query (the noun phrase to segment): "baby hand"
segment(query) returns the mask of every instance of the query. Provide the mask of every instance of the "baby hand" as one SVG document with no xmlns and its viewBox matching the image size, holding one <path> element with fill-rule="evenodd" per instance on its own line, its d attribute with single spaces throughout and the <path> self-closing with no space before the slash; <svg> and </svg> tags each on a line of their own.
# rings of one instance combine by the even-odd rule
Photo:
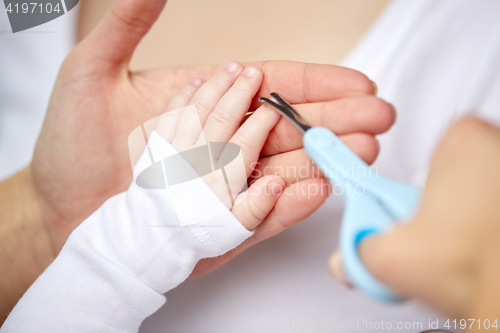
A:
<svg viewBox="0 0 500 333">
<path fill-rule="evenodd" d="M 231 209 L 232 213 L 248 230 L 252 230 L 262 222 L 272 210 L 286 184 L 283 178 L 276 176 L 269 176 L 259 179 L 246 191 L 242 192 L 246 186 L 248 177 L 251 175 L 270 132 L 279 121 L 281 115 L 262 105 L 254 114 L 244 121 L 252 100 L 262 84 L 263 74 L 259 68 L 252 66 L 245 66 L 232 60 L 206 82 L 201 79 L 196 79 L 190 84 L 184 87 L 170 102 L 165 113 L 157 119 L 156 132 L 180 152 L 226 206 Z M 196 147 L 204 148 L 210 157 L 210 166 L 202 153 L 191 152 L 188 159 L 186 152 Z M 238 158 L 224 158 L 230 155 L 234 155 L 235 149 Z M 204 174 L 199 173 L 208 168 L 208 172 Z M 227 159 L 227 163 L 217 163 Z"/>
</svg>

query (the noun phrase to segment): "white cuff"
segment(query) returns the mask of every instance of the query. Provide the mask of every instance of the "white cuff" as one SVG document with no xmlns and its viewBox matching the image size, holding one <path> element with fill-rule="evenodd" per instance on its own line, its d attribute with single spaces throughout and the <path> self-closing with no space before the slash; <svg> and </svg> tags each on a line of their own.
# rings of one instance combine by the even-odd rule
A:
<svg viewBox="0 0 500 333">
<path fill-rule="evenodd" d="M 162 294 L 175 287 L 188 277 L 200 259 L 222 255 L 237 246 L 253 234 L 240 224 L 232 214 L 203 181 L 199 178 L 165 189 L 145 189 L 138 186 L 135 180 L 138 175 L 151 164 L 150 151 L 155 161 L 177 153 L 169 143 L 153 132 L 146 150 L 134 171 L 134 180 L 127 192 L 112 197 L 73 232 L 58 257 L 30 288 L 18 303 L 0 330 L 2 332 L 136 332 L 144 319 L 156 311 L 166 301 Z M 206 218 L 194 223 L 185 219 L 191 215 L 200 219 L 206 211 Z"/>
</svg>

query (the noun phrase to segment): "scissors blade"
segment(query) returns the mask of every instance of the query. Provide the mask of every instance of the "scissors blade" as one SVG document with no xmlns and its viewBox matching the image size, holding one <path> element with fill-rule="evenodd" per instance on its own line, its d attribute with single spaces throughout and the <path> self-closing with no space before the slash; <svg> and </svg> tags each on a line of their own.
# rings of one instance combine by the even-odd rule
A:
<svg viewBox="0 0 500 333">
<path fill-rule="evenodd" d="M 260 102 L 267 104 L 272 107 L 295 125 L 303 134 L 312 127 L 307 123 L 293 107 L 283 99 L 276 93 L 271 93 L 271 96 L 274 100 L 266 98 L 259 98 Z"/>
</svg>

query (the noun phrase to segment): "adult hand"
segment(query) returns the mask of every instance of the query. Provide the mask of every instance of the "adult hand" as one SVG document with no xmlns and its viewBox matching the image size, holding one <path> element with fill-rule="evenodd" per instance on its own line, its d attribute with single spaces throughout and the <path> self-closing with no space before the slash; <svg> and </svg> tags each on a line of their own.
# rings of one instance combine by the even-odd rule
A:
<svg viewBox="0 0 500 333">
<path fill-rule="evenodd" d="M 130 73 L 128 64 L 137 45 L 158 17 L 167 0 L 116 0 L 111 10 L 99 25 L 64 61 L 51 98 L 46 117 L 35 151 L 32 165 L 16 177 L 1 186 L 7 193 L 11 187 L 21 188 L 16 195 L 6 195 L 13 212 L 3 212 L 4 216 L 18 220 L 16 228 L 6 228 L 1 237 L 16 240 L 6 244 L 2 255 L 9 268 L 5 273 L 1 290 L 8 305 L 1 308 L 9 308 L 59 252 L 71 231 L 110 197 L 125 190 L 131 182 L 132 174 L 126 139 L 132 130 L 146 121 L 162 113 L 170 99 L 180 88 L 197 77 L 211 77 L 219 67 L 187 67 Z M 328 127 L 343 137 L 344 141 L 367 162 L 372 162 L 378 154 L 378 146 L 374 136 L 388 129 L 394 121 L 394 111 L 391 106 L 375 97 L 375 86 L 367 77 L 355 71 L 335 66 L 279 61 L 252 63 L 263 71 L 264 79 L 263 84 L 250 109 L 258 107 L 257 98 L 276 91 L 293 104 L 316 125 Z M 293 186 L 280 197 L 279 202 L 258 233 L 242 247 L 216 262 L 201 265 L 198 274 L 215 267 L 251 244 L 271 236 L 308 216 L 323 203 L 328 194 L 323 190 L 313 195 L 300 190 L 300 186 L 315 184 L 322 189 L 324 181 L 318 178 L 305 179 L 285 176 L 286 181 Z M 271 169 L 276 166 L 305 164 L 306 158 L 299 133 L 284 121 L 280 121 L 271 134 L 262 151 L 262 162 Z M 14 238 L 9 234 L 15 230 L 23 235 Z M 19 196 L 27 202 L 23 205 L 16 205 Z M 32 220 L 34 227 L 27 228 L 26 218 Z M 18 276 L 29 269 L 22 281 Z"/>
<path fill-rule="evenodd" d="M 453 126 L 438 149 L 434 158 L 420 210 L 412 222 L 399 226 L 389 233 L 370 238 L 360 246 L 360 254 L 367 267 L 377 278 L 405 296 L 418 298 L 446 314 L 462 318 L 474 318 L 482 322 L 488 318 L 492 324 L 497 318 L 500 308 L 498 282 L 500 278 L 500 243 L 497 238 L 500 233 L 500 209 L 498 203 L 500 196 L 500 129 L 473 118 L 464 118 Z M 330 263 L 333 275 L 338 277 L 343 275 L 338 254 L 334 254 Z M 477 321 L 472 327 L 476 329 Z"/>
<path fill-rule="evenodd" d="M 162 113 L 173 94 L 197 76 L 211 76 L 218 68 L 182 68 L 130 73 L 127 66 L 135 48 L 157 18 L 166 1 L 162 0 L 137 1 L 118 0 L 98 27 L 65 59 L 52 96 L 44 125 L 36 147 L 32 168 L 34 181 L 43 203 L 44 219 L 56 250 L 60 249 L 71 231 L 111 196 L 125 190 L 131 181 L 131 168 L 128 155 L 127 138 L 131 131 L 144 122 Z M 367 161 L 372 162 L 377 155 L 378 147 L 374 135 L 388 129 L 394 121 L 394 110 L 390 105 L 374 97 L 375 87 L 371 81 L 358 72 L 334 66 L 277 61 L 254 63 L 263 70 L 264 82 L 257 96 L 266 96 L 272 91 L 278 91 L 308 117 L 314 124 L 329 127 L 344 138 L 351 148 Z M 262 164 L 274 166 L 306 162 L 300 134 L 283 119 L 271 134 L 262 154 L 267 157 Z M 285 197 L 282 207 L 278 206 L 274 214 L 283 224 L 290 225 L 308 216 L 323 202 L 327 194 L 323 193 L 315 197 L 290 190 L 291 195 Z M 251 110 L 258 105 L 255 98 Z M 287 178 L 290 183 L 300 180 Z M 296 207 L 293 213 L 287 208 Z"/>
</svg>

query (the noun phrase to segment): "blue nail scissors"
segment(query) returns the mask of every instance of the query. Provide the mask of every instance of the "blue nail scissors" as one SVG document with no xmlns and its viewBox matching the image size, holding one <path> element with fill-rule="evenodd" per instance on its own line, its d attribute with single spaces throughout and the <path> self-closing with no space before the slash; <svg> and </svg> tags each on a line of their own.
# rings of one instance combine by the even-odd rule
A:
<svg viewBox="0 0 500 333">
<path fill-rule="evenodd" d="M 261 102 L 269 105 L 288 119 L 304 134 L 303 141 L 305 149 L 308 154 L 324 174 L 336 187 L 340 187 L 346 203 L 340 234 L 340 247 L 344 269 L 350 282 L 357 288 L 380 300 L 391 302 L 402 301 L 404 298 L 372 276 L 359 257 L 358 248 L 361 242 L 372 236 L 389 231 L 398 222 L 408 221 L 414 214 L 420 202 L 421 190 L 413 186 L 407 184 L 396 182 L 378 175 L 363 161 L 354 153 L 331 131 L 322 127 L 311 127 L 307 123 L 294 108 L 276 93 L 271 93 L 271 99 L 259 98 Z"/>
</svg>

